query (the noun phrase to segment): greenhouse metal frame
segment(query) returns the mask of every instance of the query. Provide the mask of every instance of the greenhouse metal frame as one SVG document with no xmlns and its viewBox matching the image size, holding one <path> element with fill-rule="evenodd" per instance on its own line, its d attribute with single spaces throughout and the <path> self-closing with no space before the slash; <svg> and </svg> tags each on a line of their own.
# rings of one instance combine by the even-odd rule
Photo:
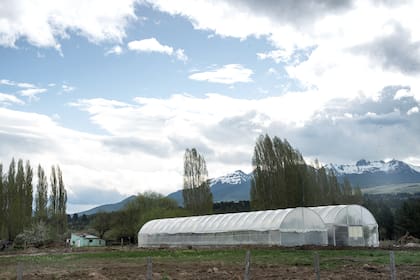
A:
<svg viewBox="0 0 420 280">
<path fill-rule="evenodd" d="M 138 234 L 138 247 L 155 247 L 210 246 L 253 245 L 270 245 L 289 246 L 312 245 L 328 245 L 328 239 L 327 227 L 319 215 L 314 211 L 308 208 L 299 207 L 295 208 L 237 213 L 162 219 L 152 220 L 145 224 L 140 230 Z"/>
<path fill-rule="evenodd" d="M 379 247 L 379 242 L 378 225 L 374 217 L 369 210 L 359 205 L 336 205 L 334 206 L 329 206 L 311 207 L 311 209 L 319 214 L 328 228 L 328 244 L 335 246 L 356 246 Z"/>
</svg>

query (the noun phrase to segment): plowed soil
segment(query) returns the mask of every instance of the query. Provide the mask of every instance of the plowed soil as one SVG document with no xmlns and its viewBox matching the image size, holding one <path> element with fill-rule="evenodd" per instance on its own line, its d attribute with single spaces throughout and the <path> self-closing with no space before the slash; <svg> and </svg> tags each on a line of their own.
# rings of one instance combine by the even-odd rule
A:
<svg viewBox="0 0 420 280">
<path fill-rule="evenodd" d="M 147 268 L 146 258 L 132 259 L 128 260 L 124 258 L 120 259 L 116 257 L 108 258 L 107 257 L 83 259 L 84 252 L 77 253 L 62 253 L 60 263 L 54 263 L 56 253 L 51 255 L 51 262 L 46 262 L 44 258 L 49 258 L 49 254 L 43 255 L 44 260 L 38 264 L 35 260 L 28 261 L 27 256 L 0 256 L 0 279 L 16 279 L 20 272 L 24 279 L 37 279 L 41 280 L 54 279 L 146 279 Z M 194 260 L 192 261 L 163 259 L 165 260 L 153 260 L 152 279 L 178 279 L 182 280 L 197 279 L 244 279 L 245 264 L 237 262 L 227 262 L 223 260 Z M 320 279 L 390 279 L 390 270 L 389 265 L 374 263 L 365 263 L 359 259 L 354 259 L 344 256 L 343 258 L 325 259 L 320 260 L 325 263 L 321 268 Z M 264 264 L 260 262 L 254 263 L 251 259 L 250 279 L 316 279 L 314 268 L 313 264 L 299 264 L 295 265 L 277 264 Z M 420 279 L 420 264 L 413 263 L 409 264 L 398 264 L 396 268 L 397 279 Z M 328 261 L 335 264 L 330 267 L 325 267 Z M 4 261 L 14 257 L 14 261 Z"/>
<path fill-rule="evenodd" d="M 124 263 L 114 262 L 104 262 L 63 269 L 58 268 L 38 267 L 22 268 L 23 279 L 37 279 L 41 280 L 54 279 L 94 279 L 98 280 L 109 279 L 146 279 L 146 264 Z M 178 279 L 182 280 L 197 279 L 244 279 L 244 267 L 237 265 L 226 265 L 219 263 L 194 263 L 190 264 L 182 263 L 181 264 L 164 262 L 166 263 L 155 263 L 153 266 L 153 279 Z M 390 279 L 390 268 L 382 265 L 354 264 L 347 264 L 332 270 L 320 271 L 320 279 Z M 251 265 L 250 275 L 252 279 L 315 279 L 315 275 L 314 268 L 310 266 L 256 265 Z M 397 267 L 397 279 L 420 279 L 420 266 L 412 265 L 402 265 Z M 10 273 L 4 274 L 0 273 L 0 279 L 9 279 L 17 277 Z"/>
</svg>

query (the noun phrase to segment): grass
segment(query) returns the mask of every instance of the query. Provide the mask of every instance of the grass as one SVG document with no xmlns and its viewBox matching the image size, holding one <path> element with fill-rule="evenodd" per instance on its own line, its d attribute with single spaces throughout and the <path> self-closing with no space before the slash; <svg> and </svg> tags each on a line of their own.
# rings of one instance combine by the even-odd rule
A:
<svg viewBox="0 0 420 280">
<path fill-rule="evenodd" d="M 0 257 L 0 267 L 14 266 L 18 263 L 22 263 L 28 265 L 55 267 L 64 267 L 69 268 L 91 263 L 128 262 L 145 263 L 148 256 L 152 257 L 154 262 L 171 262 L 184 263 L 215 262 L 233 264 L 243 264 L 245 259 L 246 248 L 233 249 L 167 249 L 141 250 L 135 249 L 130 251 L 118 250 L 77 252 L 69 253 L 58 253 L 32 256 L 28 255 Z M 266 248 L 251 248 L 251 259 L 254 264 L 269 265 L 308 266 L 313 265 L 315 251 L 319 253 L 320 264 L 323 269 L 333 269 L 339 265 L 347 263 L 353 263 L 385 265 L 389 265 L 389 251 L 377 249 L 334 249 L 324 248 L 314 249 Z M 396 264 L 420 264 L 420 251 L 416 250 L 401 251 L 395 251 Z"/>
<path fill-rule="evenodd" d="M 363 189 L 362 192 L 365 194 L 377 195 L 380 194 L 397 194 L 404 193 L 411 194 L 420 193 L 420 183 L 403 183 L 401 184 L 393 184 L 377 186 Z"/>
</svg>

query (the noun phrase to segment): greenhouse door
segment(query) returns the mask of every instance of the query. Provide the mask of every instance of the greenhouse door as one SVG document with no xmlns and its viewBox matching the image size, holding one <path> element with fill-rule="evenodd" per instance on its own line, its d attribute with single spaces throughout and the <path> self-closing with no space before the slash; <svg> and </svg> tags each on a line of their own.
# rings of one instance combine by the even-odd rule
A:
<svg viewBox="0 0 420 280">
<path fill-rule="evenodd" d="M 348 234 L 349 240 L 349 244 L 347 245 L 354 246 L 364 246 L 363 227 L 361 226 L 349 226 Z"/>
<path fill-rule="evenodd" d="M 345 246 L 349 245 L 348 227 L 346 226 L 339 226 L 335 225 L 334 227 L 335 235 L 335 246 Z"/>
</svg>

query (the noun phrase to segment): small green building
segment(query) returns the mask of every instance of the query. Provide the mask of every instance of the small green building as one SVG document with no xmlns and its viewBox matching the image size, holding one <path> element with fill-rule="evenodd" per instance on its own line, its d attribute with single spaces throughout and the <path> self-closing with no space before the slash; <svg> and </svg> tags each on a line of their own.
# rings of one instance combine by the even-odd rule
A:
<svg viewBox="0 0 420 280">
<path fill-rule="evenodd" d="M 105 246 L 106 244 L 105 240 L 101 239 L 98 237 L 93 235 L 87 234 L 76 234 L 72 233 L 71 236 L 70 243 L 72 247 L 98 247 Z"/>
</svg>

